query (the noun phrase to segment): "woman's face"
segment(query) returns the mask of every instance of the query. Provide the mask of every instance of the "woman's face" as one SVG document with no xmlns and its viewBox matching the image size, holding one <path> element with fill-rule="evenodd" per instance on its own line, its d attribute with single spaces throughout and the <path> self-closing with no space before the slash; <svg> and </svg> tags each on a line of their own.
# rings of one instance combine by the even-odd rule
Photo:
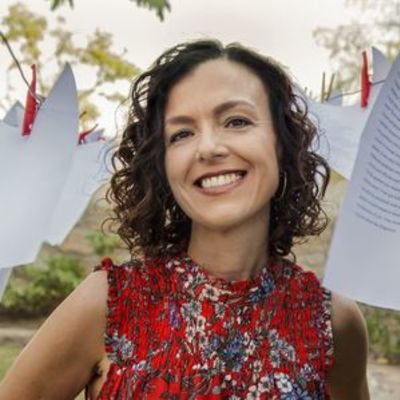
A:
<svg viewBox="0 0 400 400">
<path fill-rule="evenodd" d="M 223 59 L 218 59 L 202 63 L 191 73 L 176 84 L 170 91 L 165 111 L 164 132 L 166 146 L 165 161 L 166 176 L 175 199 L 181 208 L 192 221 L 192 224 L 198 224 L 211 229 L 223 230 L 232 228 L 259 218 L 268 219 L 270 201 L 277 189 L 279 180 L 277 148 L 277 141 L 269 109 L 268 98 L 261 80 L 252 72 L 241 64 Z"/>
</svg>

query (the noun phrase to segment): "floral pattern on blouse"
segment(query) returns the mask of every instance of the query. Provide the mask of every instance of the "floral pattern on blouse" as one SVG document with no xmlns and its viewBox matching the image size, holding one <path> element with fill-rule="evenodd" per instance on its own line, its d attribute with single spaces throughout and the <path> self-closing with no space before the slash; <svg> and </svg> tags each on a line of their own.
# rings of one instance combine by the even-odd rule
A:
<svg viewBox="0 0 400 400">
<path fill-rule="evenodd" d="M 267 399 L 304 400 L 329 399 L 327 373 L 333 362 L 333 346 L 330 307 L 331 296 L 329 291 L 323 288 L 313 273 L 304 271 L 298 266 L 288 261 L 271 262 L 263 268 L 257 277 L 242 281 L 229 282 L 211 275 L 185 253 L 178 256 L 156 259 L 136 260 L 115 266 L 110 258 L 105 258 L 95 270 L 107 270 L 109 286 L 107 325 L 105 336 L 105 347 L 112 364 L 97 400 L 163 399 L 170 400 L 187 399 L 206 400 L 223 399 Z"/>
</svg>

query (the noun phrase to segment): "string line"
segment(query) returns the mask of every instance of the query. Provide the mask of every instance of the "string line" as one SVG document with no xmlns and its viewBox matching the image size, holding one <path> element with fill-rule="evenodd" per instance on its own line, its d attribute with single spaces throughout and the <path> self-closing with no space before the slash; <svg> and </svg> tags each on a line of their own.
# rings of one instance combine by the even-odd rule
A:
<svg viewBox="0 0 400 400">
<path fill-rule="evenodd" d="M 8 41 L 8 40 L 1 30 L 0 31 L 0 36 L 3 42 L 7 48 L 13 60 L 17 67 L 22 78 L 24 82 L 28 88 L 29 93 L 34 97 L 38 104 L 39 106 L 41 103 L 41 99 L 34 93 L 32 91 L 29 83 L 25 76 L 19 61 L 18 60 L 13 51 Z"/>
<path fill-rule="evenodd" d="M 29 82 L 28 81 L 25 76 L 20 64 L 11 47 L 6 37 L 0 29 L 0 35 L 10 54 L 19 71 L 21 76 L 25 83 L 31 95 L 35 98 L 39 105 L 40 105 L 41 101 L 40 97 L 39 97 L 34 93 L 32 93 Z M 327 100 L 331 101 L 336 99 L 357 94 L 361 92 L 361 90 L 357 90 L 352 92 L 342 93 L 332 97 L 329 97 Z M 372 82 L 371 83 L 372 86 L 377 85 L 382 83 L 386 80 L 384 78 L 383 80 Z"/>
</svg>

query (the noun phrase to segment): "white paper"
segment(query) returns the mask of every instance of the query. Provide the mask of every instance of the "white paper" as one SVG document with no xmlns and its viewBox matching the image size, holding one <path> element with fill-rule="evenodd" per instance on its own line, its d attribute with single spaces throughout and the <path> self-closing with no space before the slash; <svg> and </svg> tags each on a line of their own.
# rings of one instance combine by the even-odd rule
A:
<svg viewBox="0 0 400 400">
<path fill-rule="evenodd" d="M 99 141 L 103 136 L 104 132 L 104 129 L 98 129 L 100 130 L 96 130 L 88 134 L 85 138 L 85 143 L 90 143 Z"/>
<path fill-rule="evenodd" d="M 376 83 L 385 80 L 388 75 L 392 65 L 391 64 L 389 60 L 385 57 L 383 53 L 376 48 L 372 47 L 373 69 L 373 80 L 372 78 L 373 83 Z"/>
<path fill-rule="evenodd" d="M 98 141 L 78 146 L 70 172 L 62 193 L 47 230 L 46 239 L 51 245 L 58 245 L 62 243 L 72 228 L 79 220 L 89 203 L 92 196 L 101 185 L 106 183 L 109 179 L 111 169 L 110 164 L 111 153 L 107 151 L 112 142 Z"/>
<path fill-rule="evenodd" d="M 400 55 L 393 66 L 365 127 L 355 165 L 335 231 L 327 263 L 324 284 L 329 288 L 359 301 L 376 306 L 395 309 L 400 309 L 400 255 L 398 250 L 400 243 Z"/>
<path fill-rule="evenodd" d="M 26 140 L 26 138 L 21 135 L 20 115 L 17 111 L 19 105 L 15 104 L 6 115 L 3 121 L 0 121 L 0 168 L 3 164 L 2 161 L 7 153 L 15 153 Z M 11 268 L 0 268 L 0 302 L 4 293 L 11 274 Z M 2 223 L 2 229 L 6 231 L 7 227 Z M 0 209 L 3 205 L 3 202 L 0 198 Z M 1 244 L 0 249 L 2 249 Z"/>
<path fill-rule="evenodd" d="M 33 262 L 36 257 L 46 233 L 46 229 L 52 216 L 71 168 L 74 153 L 78 139 L 78 103 L 75 83 L 70 66 L 66 67 L 37 114 L 31 134 L 27 137 L 23 137 L 12 127 L 3 122 L 0 126 L 0 219 L 2 228 L 0 232 L 0 269 Z"/>
<path fill-rule="evenodd" d="M 102 139 L 103 130 L 96 130 L 85 137 L 85 143 L 78 146 L 78 118 L 76 89 L 71 69 L 67 66 L 40 110 L 30 136 L 22 136 L 21 132 L 24 110 L 20 103 L 15 103 L 0 122 L 0 178 L 3 185 L 0 191 L 0 218 L 3 218 L 0 242 L 0 301 L 13 267 L 23 264 L 34 262 L 41 245 L 45 240 L 54 245 L 60 245 L 86 209 L 94 192 L 103 184 L 108 181 L 112 168 L 110 147 L 114 145 L 114 141 Z"/>
<path fill-rule="evenodd" d="M 305 97 L 309 108 L 311 118 L 317 125 L 321 134 L 319 139 L 319 143 L 315 143 L 316 150 L 320 154 L 329 162 L 330 166 L 347 179 L 350 178 L 356 157 L 361 135 L 374 104 L 378 96 L 384 80 L 390 68 L 390 64 L 382 54 L 377 49 L 373 48 L 373 67 L 374 73 L 372 81 L 375 83 L 371 88 L 368 104 L 367 108 L 362 108 L 359 101 L 355 104 L 347 106 L 343 106 L 332 101 L 325 103 L 320 103 Z"/>
<path fill-rule="evenodd" d="M 20 132 L 22 128 L 23 119 L 24 115 L 24 109 L 22 105 L 18 100 L 10 109 L 6 114 L 3 120 L 3 122 L 7 124 L 17 128 L 18 128 Z"/>
<path fill-rule="evenodd" d="M 332 93 L 329 99 L 326 100 L 326 103 L 329 104 L 337 106 L 342 106 L 343 102 L 343 95 L 342 91 L 338 90 L 337 90 L 333 92 Z"/>
</svg>

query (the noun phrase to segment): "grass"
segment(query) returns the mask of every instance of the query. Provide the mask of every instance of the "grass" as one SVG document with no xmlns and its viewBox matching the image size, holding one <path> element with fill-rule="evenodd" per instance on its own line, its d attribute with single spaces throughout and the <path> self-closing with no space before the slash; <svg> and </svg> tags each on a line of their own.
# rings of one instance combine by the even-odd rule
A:
<svg viewBox="0 0 400 400">
<path fill-rule="evenodd" d="M 17 344 L 12 343 L 10 344 L 4 344 L 0 345 L 0 381 L 4 377 L 7 371 L 10 367 L 22 348 L 21 346 Z"/>
<path fill-rule="evenodd" d="M 22 349 L 23 346 L 13 343 L 6 343 L 0 345 L 0 381 L 1 381 L 10 367 Z M 84 400 L 84 394 L 83 392 L 74 400 Z"/>
<path fill-rule="evenodd" d="M 373 358 L 380 362 L 385 363 L 400 365 L 400 313 L 396 311 L 381 309 L 362 305 L 361 308 L 364 314 L 369 334 L 370 348 L 370 352 Z"/>
</svg>

